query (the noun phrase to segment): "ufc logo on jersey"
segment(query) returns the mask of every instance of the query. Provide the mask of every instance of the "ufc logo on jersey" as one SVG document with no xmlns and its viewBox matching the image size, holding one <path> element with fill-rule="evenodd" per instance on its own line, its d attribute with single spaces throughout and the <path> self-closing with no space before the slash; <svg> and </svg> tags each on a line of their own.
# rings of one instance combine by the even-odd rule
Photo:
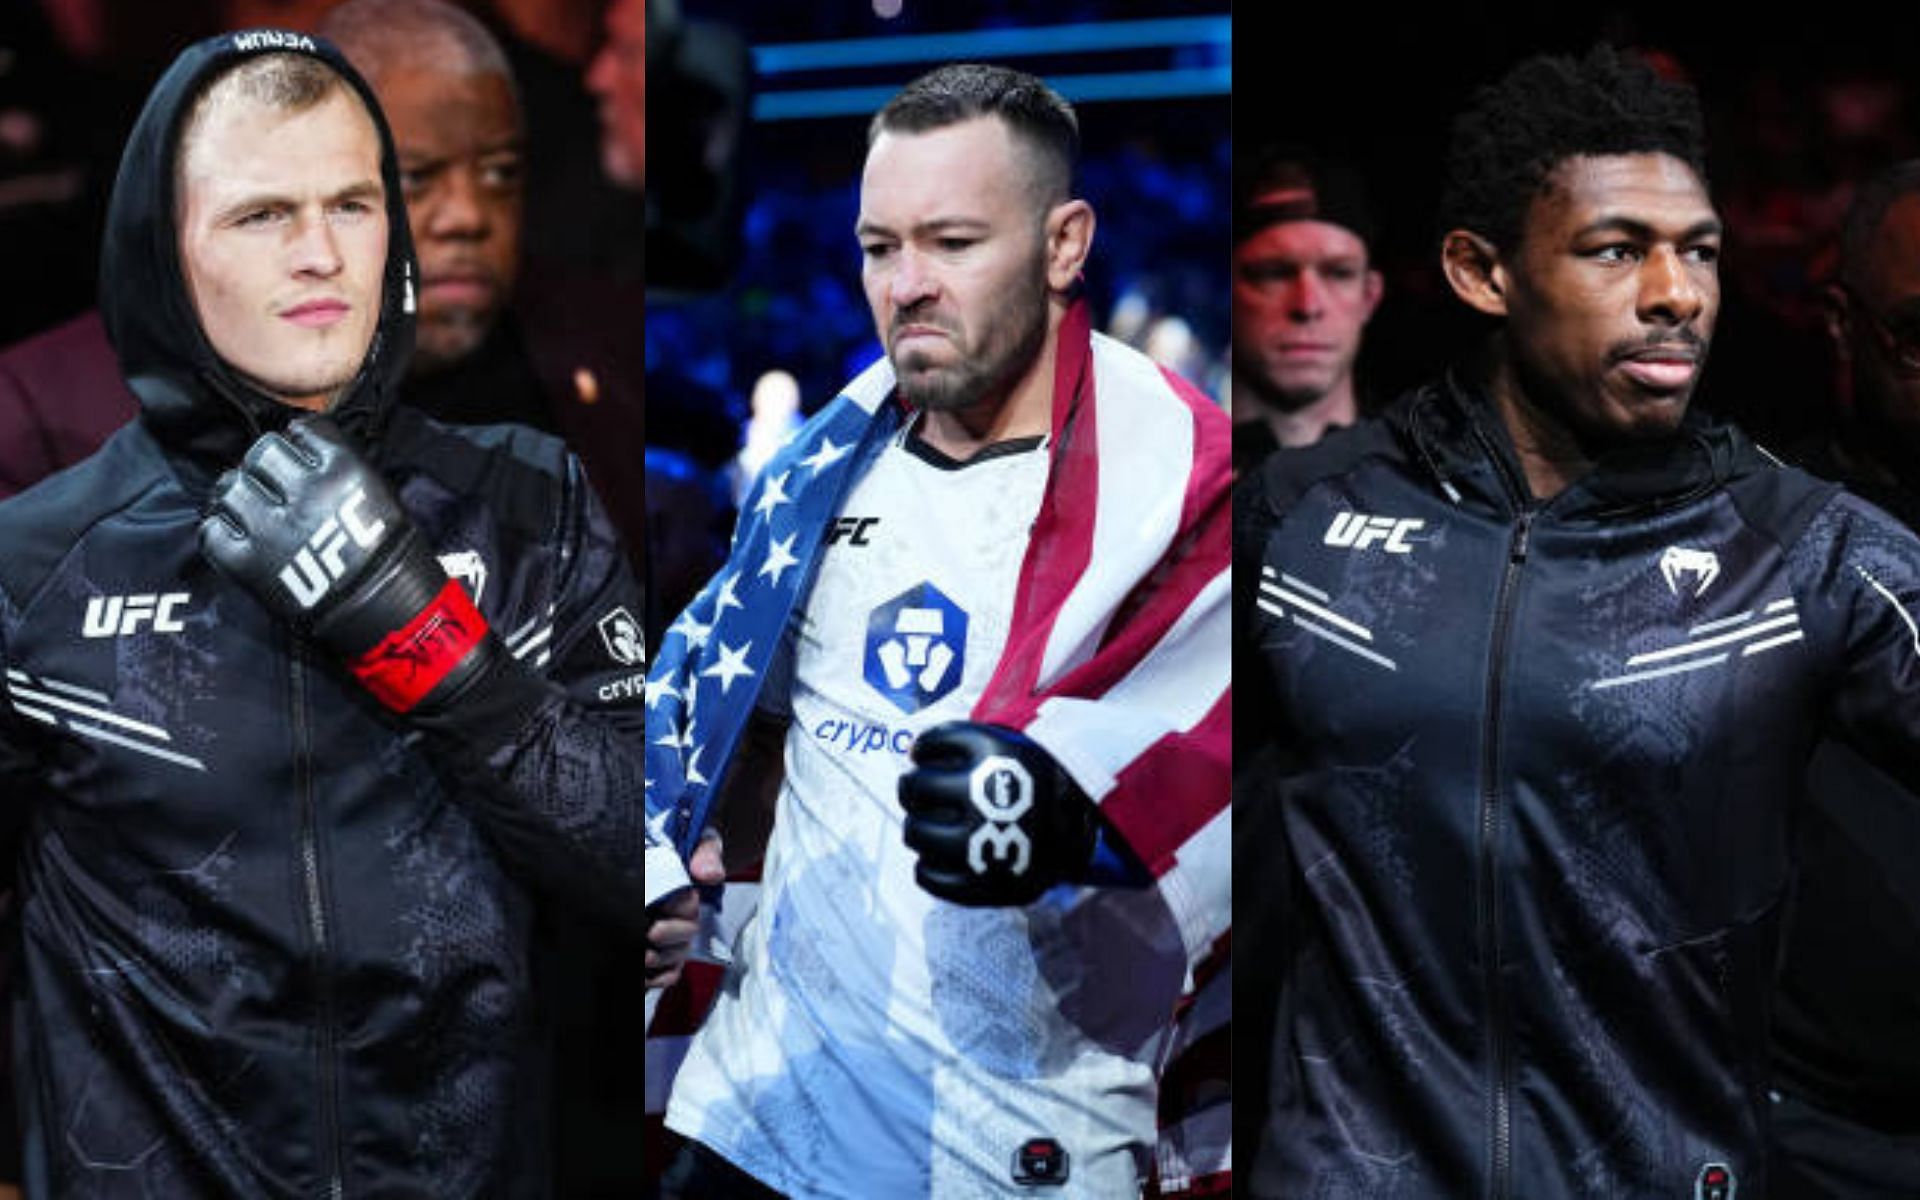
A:
<svg viewBox="0 0 1920 1200">
<path fill-rule="evenodd" d="M 346 570 L 343 554 L 349 536 L 360 549 L 372 548 L 384 532 L 384 521 L 377 520 L 369 525 L 359 516 L 358 509 L 365 499 L 364 489 L 357 489 L 340 505 L 336 515 L 325 520 L 290 564 L 282 568 L 279 578 L 303 609 L 310 609 L 324 597 L 332 584 L 344 575 Z"/>
<path fill-rule="evenodd" d="M 96 596 L 89 599 L 83 622 L 83 637 L 100 638 L 130 635 L 138 631 L 141 625 L 150 622 L 155 633 L 180 633 L 186 628 L 174 615 L 175 610 L 190 600 L 188 593 L 171 593 L 162 595 L 146 594 L 127 596 Z"/>
<path fill-rule="evenodd" d="M 1405 554 L 1412 552 L 1415 544 L 1407 539 L 1410 534 L 1424 527 L 1422 519 L 1400 519 L 1347 512 L 1341 512 L 1335 516 L 1323 539 L 1326 545 L 1364 550 L 1379 542 L 1388 553 Z"/>
<path fill-rule="evenodd" d="M 995 755 L 984 758 L 974 767 L 969 777 L 969 792 L 972 803 L 988 823 L 977 828 L 969 839 L 968 864 L 974 873 L 984 875 L 988 870 L 986 851 L 991 849 L 996 860 L 1003 863 L 1012 858 L 1011 872 L 1021 876 L 1030 864 L 1031 843 L 1024 831 L 1015 823 L 1032 807 L 1033 785 L 1031 777 L 1023 765 L 1014 759 Z"/>
<path fill-rule="evenodd" d="M 867 533 L 868 529 L 879 522 L 879 517 L 840 517 L 835 519 L 826 532 L 825 543 L 832 546 L 844 539 L 849 546 L 868 546 Z"/>
</svg>

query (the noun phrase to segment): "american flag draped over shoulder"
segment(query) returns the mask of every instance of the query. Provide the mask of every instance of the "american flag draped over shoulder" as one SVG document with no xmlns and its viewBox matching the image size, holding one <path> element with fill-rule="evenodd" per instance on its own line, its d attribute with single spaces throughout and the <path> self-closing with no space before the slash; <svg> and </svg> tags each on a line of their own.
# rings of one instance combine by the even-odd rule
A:
<svg viewBox="0 0 1920 1200">
<path fill-rule="evenodd" d="M 1022 730 L 1061 762 L 1152 876 L 1179 924 L 1194 970 L 1218 956 L 1230 927 L 1230 426 L 1223 412 L 1196 389 L 1134 351 L 1091 331 L 1085 302 L 1073 303 L 1058 334 L 1049 477 L 1022 566 L 1007 645 L 972 716 Z M 823 539 L 853 482 L 901 424 L 892 368 L 884 358 L 855 379 L 766 466 L 743 509 L 727 564 L 666 633 L 648 683 L 646 889 L 649 904 L 687 884 L 684 867 L 792 614 L 811 585 Z"/>
<path fill-rule="evenodd" d="M 791 612 L 812 582 L 823 538 L 853 481 L 900 423 L 900 406 L 887 402 L 894 388 L 891 365 L 883 358 L 856 378 L 763 468 L 738 518 L 727 562 L 665 633 L 647 684 L 645 889 L 648 906 L 689 883 L 684 865 L 706 823 L 718 784 L 751 714 L 768 666 L 779 651 Z"/>
</svg>

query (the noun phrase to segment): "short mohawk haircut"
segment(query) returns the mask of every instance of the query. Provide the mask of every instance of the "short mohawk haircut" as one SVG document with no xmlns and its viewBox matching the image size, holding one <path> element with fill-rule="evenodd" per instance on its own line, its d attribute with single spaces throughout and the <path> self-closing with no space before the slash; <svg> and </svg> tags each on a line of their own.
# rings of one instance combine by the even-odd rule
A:
<svg viewBox="0 0 1920 1200">
<path fill-rule="evenodd" d="M 940 67 L 911 81 L 874 116 L 868 131 L 869 146 L 884 132 L 925 133 L 986 115 L 1003 119 L 1019 139 L 1037 155 L 1036 187 L 1049 201 L 1069 198 L 1079 149 L 1078 120 L 1070 104 L 1038 77 L 1005 67 L 964 62 Z"/>
<path fill-rule="evenodd" d="M 1440 233 L 1462 228 L 1482 235 L 1504 250 L 1519 243 L 1528 207 L 1556 165 L 1570 157 L 1651 153 L 1665 153 L 1685 162 L 1706 181 L 1704 122 L 1693 87 L 1661 78 L 1641 56 L 1602 44 L 1578 59 L 1567 56 L 1538 56 L 1522 61 L 1492 86 L 1483 87 L 1453 124 L 1439 212 Z"/>
</svg>

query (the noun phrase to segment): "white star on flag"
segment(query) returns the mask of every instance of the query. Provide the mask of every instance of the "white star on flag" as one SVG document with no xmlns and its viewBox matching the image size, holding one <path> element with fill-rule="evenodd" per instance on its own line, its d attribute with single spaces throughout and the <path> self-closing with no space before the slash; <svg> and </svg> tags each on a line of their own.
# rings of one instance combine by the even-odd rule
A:
<svg viewBox="0 0 1920 1200">
<path fill-rule="evenodd" d="M 697 769 L 698 752 L 696 751 L 688 760 L 685 773 L 685 782 L 691 786 L 701 786 L 709 782 Z"/>
<path fill-rule="evenodd" d="M 668 630 L 669 635 L 678 634 L 686 638 L 690 652 L 704 646 L 711 631 L 711 626 L 702 624 L 695 618 L 690 606 Z"/>
<path fill-rule="evenodd" d="M 720 678 L 723 696 L 728 692 L 733 681 L 742 676 L 752 676 L 755 672 L 746 665 L 745 658 L 752 645 L 750 641 L 737 648 L 721 643 L 719 661 L 708 667 L 700 674 L 705 677 L 715 677 Z"/>
<path fill-rule="evenodd" d="M 783 540 L 771 541 L 766 559 L 758 574 L 764 576 L 771 576 L 773 586 L 778 588 L 781 574 L 790 567 L 798 564 L 799 560 L 791 551 L 797 537 L 797 533 L 791 533 Z"/>
<path fill-rule="evenodd" d="M 823 469 L 847 455 L 852 445 L 838 446 L 829 437 L 823 436 L 814 453 L 799 462 L 797 466 L 807 469 L 816 475 Z"/>
<path fill-rule="evenodd" d="M 661 701 L 667 699 L 679 699 L 681 694 L 668 680 L 662 679 L 657 681 L 649 681 L 646 686 L 646 703 L 649 708 L 653 708 Z"/>
<path fill-rule="evenodd" d="M 734 588 L 738 575 L 730 573 L 723 578 L 718 590 L 717 603 L 714 614 L 714 621 L 717 625 L 729 607 L 745 607 L 737 597 Z"/>
<path fill-rule="evenodd" d="M 783 471 L 780 475 L 769 477 L 762 495 L 754 510 L 757 515 L 768 515 L 781 504 L 789 502 L 790 498 L 784 491 L 784 486 L 791 472 Z"/>
</svg>

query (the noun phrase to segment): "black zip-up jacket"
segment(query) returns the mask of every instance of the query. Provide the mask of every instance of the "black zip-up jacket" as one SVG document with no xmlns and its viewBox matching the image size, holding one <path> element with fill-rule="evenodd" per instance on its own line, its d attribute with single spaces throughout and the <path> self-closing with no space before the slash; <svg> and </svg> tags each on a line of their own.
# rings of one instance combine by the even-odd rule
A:
<svg viewBox="0 0 1920 1200">
<path fill-rule="evenodd" d="M 1733 428 L 1691 415 L 1677 436 L 1616 454 L 1548 502 L 1533 501 L 1502 425 L 1484 398 L 1446 382 L 1406 397 L 1383 418 L 1271 459 L 1236 496 L 1237 751 L 1267 765 L 1267 787 L 1238 789 L 1239 802 L 1278 805 L 1266 861 L 1287 880 L 1266 920 L 1282 922 L 1286 962 L 1272 1048 L 1271 1105 L 1251 1170 L 1253 1194 L 1268 1197 L 1669 1197 L 1765 1195 L 1766 1016 L 1790 871 L 1790 828 L 1810 747 L 1824 733 L 1853 743 L 1899 777 L 1920 776 L 1920 542 L 1876 508 L 1766 457 Z"/>
<path fill-rule="evenodd" d="M 226 35 L 190 49 L 159 83 L 131 138 L 109 214 L 102 309 L 142 415 L 90 459 L 0 506 L 0 651 L 7 677 L 0 721 L 0 813 L 16 843 L 24 962 L 15 1000 L 16 1074 L 29 1194 L 64 1197 L 522 1197 L 547 1193 L 544 1033 L 529 975 L 529 922 L 537 896 L 592 906 L 637 928 L 641 911 L 642 676 L 639 593 L 577 467 L 555 440 L 511 429 L 452 430 L 390 405 L 411 343 L 411 253 L 392 144 L 379 117 L 391 247 L 382 320 L 364 368 L 333 409 L 514 655 L 441 718 L 393 716 L 322 650 L 297 635 L 198 555 L 195 530 L 213 482 L 263 430 L 283 426 L 292 411 L 251 389 L 213 354 L 192 314 L 174 248 L 171 160 L 180 118 L 202 82 L 237 56 L 278 48 L 325 58 L 373 105 L 363 83 L 328 46 L 297 34 Z"/>
</svg>

